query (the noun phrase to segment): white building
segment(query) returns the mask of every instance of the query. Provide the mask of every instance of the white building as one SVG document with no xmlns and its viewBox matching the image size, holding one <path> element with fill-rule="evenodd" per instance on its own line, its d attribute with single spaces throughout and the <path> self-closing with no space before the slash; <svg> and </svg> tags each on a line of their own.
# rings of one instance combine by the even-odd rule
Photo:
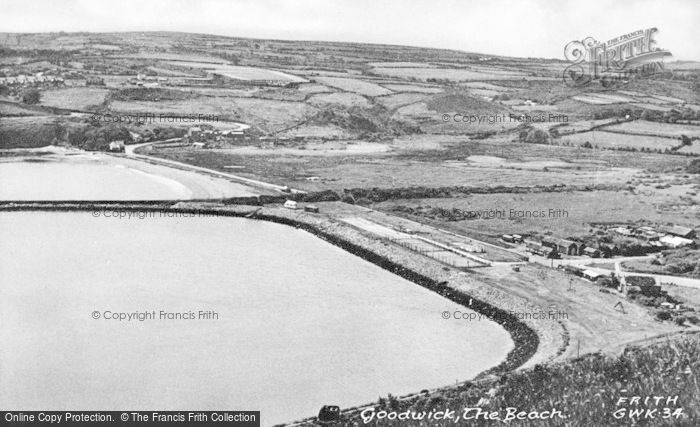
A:
<svg viewBox="0 0 700 427">
<path fill-rule="evenodd" d="M 117 140 L 109 143 L 109 151 L 112 152 L 122 152 L 125 150 L 124 141 L 122 140 Z"/>
<path fill-rule="evenodd" d="M 667 235 L 660 238 L 659 241 L 669 248 L 676 248 L 693 245 L 695 241 L 676 236 Z"/>
</svg>

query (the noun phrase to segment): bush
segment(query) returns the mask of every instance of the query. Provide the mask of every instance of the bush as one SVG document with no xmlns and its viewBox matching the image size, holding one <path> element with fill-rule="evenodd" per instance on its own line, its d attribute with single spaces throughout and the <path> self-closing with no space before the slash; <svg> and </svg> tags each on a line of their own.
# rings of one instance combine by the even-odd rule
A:
<svg viewBox="0 0 700 427">
<path fill-rule="evenodd" d="M 671 313 L 670 313 L 667 311 L 661 311 L 657 313 L 656 318 L 659 320 L 663 321 L 670 320 L 672 317 Z"/>
<path fill-rule="evenodd" d="M 22 102 L 26 104 L 38 104 L 40 100 L 41 96 L 41 93 L 36 89 L 29 89 L 22 94 Z"/>
</svg>

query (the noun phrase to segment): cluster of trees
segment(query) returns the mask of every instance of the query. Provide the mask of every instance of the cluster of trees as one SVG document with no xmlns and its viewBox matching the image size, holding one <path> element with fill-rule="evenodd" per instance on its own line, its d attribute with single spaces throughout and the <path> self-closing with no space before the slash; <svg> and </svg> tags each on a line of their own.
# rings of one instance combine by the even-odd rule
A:
<svg viewBox="0 0 700 427">
<path fill-rule="evenodd" d="M 527 127 L 520 131 L 519 136 L 519 141 L 525 143 L 542 144 L 546 144 L 550 143 L 551 137 L 549 133 L 543 130 L 530 127 Z"/>
<path fill-rule="evenodd" d="M 700 120 L 700 110 L 695 111 L 688 107 L 678 109 L 674 109 L 667 111 L 644 110 L 638 117 L 645 120 L 669 123 L 675 123 L 682 120 Z"/>
<path fill-rule="evenodd" d="M 593 112 L 593 118 L 597 120 L 613 118 L 623 118 L 640 119 L 644 120 L 668 123 L 676 123 L 682 121 L 700 120 L 700 110 L 694 110 L 688 107 L 684 107 L 679 109 L 672 109 L 668 111 L 661 111 L 645 109 L 633 109 L 629 108 L 615 109 L 604 109 Z"/>
</svg>

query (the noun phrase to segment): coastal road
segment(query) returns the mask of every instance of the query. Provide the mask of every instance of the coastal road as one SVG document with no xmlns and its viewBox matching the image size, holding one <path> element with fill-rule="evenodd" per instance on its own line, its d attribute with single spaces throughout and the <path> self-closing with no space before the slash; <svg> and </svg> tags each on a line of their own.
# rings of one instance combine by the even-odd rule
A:
<svg viewBox="0 0 700 427">
<path fill-rule="evenodd" d="M 123 155 L 129 158 L 181 169 L 190 170 L 227 179 L 254 187 L 267 189 L 279 193 L 305 194 L 305 191 L 295 189 L 291 189 L 287 187 L 235 175 L 207 168 L 192 165 L 172 160 L 154 157 L 135 153 L 137 149 L 153 145 L 157 145 L 171 143 L 181 141 L 180 137 L 166 140 L 150 142 L 125 146 L 125 152 Z"/>
<path fill-rule="evenodd" d="M 530 254 L 530 260 L 549 267 L 551 266 L 556 267 L 560 265 L 569 265 L 581 267 L 590 270 L 608 275 L 611 273 L 615 273 L 625 277 L 630 276 L 641 276 L 654 278 L 658 284 L 670 283 L 682 287 L 694 288 L 700 290 L 700 279 L 686 277 L 647 273 L 640 273 L 627 271 L 623 271 L 621 267 L 621 262 L 632 261 L 636 261 L 654 259 L 654 255 L 637 256 L 613 258 L 599 258 L 595 259 L 587 258 L 565 259 L 554 259 L 554 260 Z M 612 263 L 615 267 L 614 269 L 602 268 L 589 265 L 595 263 Z"/>
</svg>

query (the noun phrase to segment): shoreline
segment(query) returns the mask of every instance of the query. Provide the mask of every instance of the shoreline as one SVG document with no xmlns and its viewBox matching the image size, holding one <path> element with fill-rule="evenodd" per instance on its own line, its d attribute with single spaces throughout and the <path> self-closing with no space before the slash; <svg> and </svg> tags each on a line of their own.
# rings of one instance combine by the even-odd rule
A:
<svg viewBox="0 0 700 427">
<path fill-rule="evenodd" d="M 467 308 L 485 316 L 506 330 L 515 345 L 499 364 L 478 374 L 470 380 L 437 388 L 432 391 L 452 389 L 466 383 L 493 377 L 538 363 L 547 363 L 563 353 L 569 344 L 568 332 L 561 321 L 536 321 L 529 319 L 520 320 L 509 312 L 521 312 L 537 309 L 523 298 L 503 293 L 469 277 L 469 273 L 454 274 L 439 263 L 398 247 L 386 248 L 381 240 L 366 235 L 329 217 L 276 207 L 235 205 L 229 206 L 191 201 L 174 203 L 163 201 L 133 202 L 116 201 L 112 202 L 18 202 L 2 201 L 0 205 L 0 211 L 86 212 L 97 210 L 144 211 L 168 211 L 190 214 L 257 219 L 285 225 L 303 230 L 377 266 Z M 398 397 L 404 399 L 417 395 L 423 391 Z M 370 403 L 345 410 L 351 412 Z"/>
</svg>

